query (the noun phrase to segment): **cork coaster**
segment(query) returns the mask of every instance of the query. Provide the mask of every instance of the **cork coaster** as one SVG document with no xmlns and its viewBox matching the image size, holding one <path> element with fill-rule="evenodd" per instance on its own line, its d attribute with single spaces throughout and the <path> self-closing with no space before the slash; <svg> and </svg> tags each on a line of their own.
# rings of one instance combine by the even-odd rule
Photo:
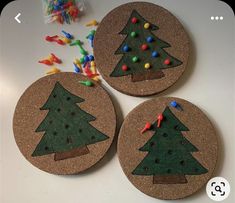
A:
<svg viewBox="0 0 235 203">
<path fill-rule="evenodd" d="M 115 89 L 126 94 L 136 96 L 144 96 L 156 94 L 166 89 L 174 84 L 178 80 L 185 70 L 188 60 L 190 51 L 189 38 L 183 27 L 176 17 L 172 15 L 169 11 L 161 7 L 151 3 L 141 2 L 135 2 L 122 5 L 109 12 L 103 19 L 97 29 L 94 40 L 94 54 L 97 66 L 103 78 Z"/>
<path fill-rule="evenodd" d="M 89 168 L 99 161 L 105 154 L 109 148 L 114 138 L 116 126 L 116 117 L 113 105 L 106 91 L 95 81 L 84 83 L 90 80 L 86 77 L 79 74 L 71 73 L 58 73 L 39 79 L 28 88 L 21 97 L 16 106 L 13 122 L 13 128 L 16 142 L 21 152 L 29 162 L 38 168 L 47 172 L 55 174 L 76 174 Z"/>
<path fill-rule="evenodd" d="M 118 154 L 120 163 L 125 174 L 134 186 L 147 195 L 160 199 L 178 199 L 186 197 L 196 192 L 211 178 L 217 162 L 218 146 L 217 139 L 214 128 L 209 120 L 199 108 L 187 101 L 182 99 L 170 97 L 162 97 L 144 102 L 130 112 L 124 121 L 119 134 L 118 145 Z"/>
</svg>

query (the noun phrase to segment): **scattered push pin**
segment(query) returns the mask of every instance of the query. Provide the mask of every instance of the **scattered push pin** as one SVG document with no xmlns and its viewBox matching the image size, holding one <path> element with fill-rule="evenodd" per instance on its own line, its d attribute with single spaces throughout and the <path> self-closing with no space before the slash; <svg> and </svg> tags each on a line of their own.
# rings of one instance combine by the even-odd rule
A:
<svg viewBox="0 0 235 203">
<path fill-rule="evenodd" d="M 141 134 L 142 134 L 151 128 L 151 123 L 147 122 L 145 125 L 145 127 L 141 130 Z"/>
<path fill-rule="evenodd" d="M 158 129 L 159 128 L 161 124 L 161 122 L 163 119 L 163 114 L 159 114 L 157 118 L 158 123 L 157 124 Z"/>
<path fill-rule="evenodd" d="M 62 45 L 64 45 L 66 43 L 64 42 L 60 39 L 56 39 L 54 40 L 57 44 Z"/>
<path fill-rule="evenodd" d="M 70 44 L 71 42 L 71 40 L 65 37 L 61 36 L 60 35 L 60 39 L 66 44 Z"/>
<path fill-rule="evenodd" d="M 98 24 L 98 22 L 96 20 L 92 20 L 86 24 L 87 27 L 92 26 L 97 26 Z"/>
<path fill-rule="evenodd" d="M 54 74 L 61 72 L 61 70 L 55 67 L 54 67 L 47 72 L 46 73 L 47 75 Z"/>
<path fill-rule="evenodd" d="M 72 63 L 74 64 L 74 70 L 76 73 L 80 73 L 81 71 L 79 67 L 78 67 L 76 63 Z"/>
<path fill-rule="evenodd" d="M 48 59 L 46 59 L 42 60 L 38 61 L 38 62 L 49 66 L 54 64 L 53 63 L 52 61 Z"/>
<path fill-rule="evenodd" d="M 58 58 L 55 54 L 51 53 L 49 58 L 52 59 L 50 60 L 56 63 L 61 64 L 62 62 L 62 60 Z"/>
<path fill-rule="evenodd" d="M 73 39 L 73 35 L 72 35 L 69 33 L 63 30 L 62 31 L 62 32 L 67 39 Z"/>
<path fill-rule="evenodd" d="M 171 101 L 170 104 L 171 106 L 181 111 L 183 111 L 182 107 L 175 101 Z"/>
<path fill-rule="evenodd" d="M 88 80 L 84 81 L 79 81 L 79 83 L 85 85 L 85 86 L 89 86 L 90 87 L 94 85 L 94 83 Z"/>
<path fill-rule="evenodd" d="M 45 39 L 47 41 L 52 42 L 59 37 L 56 35 L 54 36 L 46 36 Z"/>
<path fill-rule="evenodd" d="M 80 61 L 80 60 L 75 58 L 74 63 L 75 64 L 81 69 L 82 69 L 82 65 Z"/>
</svg>

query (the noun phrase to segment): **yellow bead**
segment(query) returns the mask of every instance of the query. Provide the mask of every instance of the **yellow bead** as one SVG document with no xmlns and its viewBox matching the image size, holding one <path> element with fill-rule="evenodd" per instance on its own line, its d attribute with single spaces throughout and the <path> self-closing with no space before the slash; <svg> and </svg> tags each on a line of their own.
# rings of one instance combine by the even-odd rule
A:
<svg viewBox="0 0 235 203">
<path fill-rule="evenodd" d="M 150 67 L 150 63 L 147 63 L 143 66 L 147 69 L 151 68 Z"/>
<path fill-rule="evenodd" d="M 147 29 L 151 26 L 150 25 L 149 23 L 145 23 L 144 26 L 145 29 Z"/>
</svg>

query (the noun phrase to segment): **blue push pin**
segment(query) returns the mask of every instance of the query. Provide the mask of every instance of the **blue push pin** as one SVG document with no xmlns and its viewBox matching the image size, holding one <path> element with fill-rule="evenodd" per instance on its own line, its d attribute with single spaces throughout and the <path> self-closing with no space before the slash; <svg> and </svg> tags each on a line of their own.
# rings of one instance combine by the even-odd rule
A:
<svg viewBox="0 0 235 203">
<path fill-rule="evenodd" d="M 149 36 L 148 38 L 147 36 L 147 42 L 151 43 L 152 42 L 154 41 L 153 37 Z"/>
<path fill-rule="evenodd" d="M 94 56 L 93 55 L 89 55 L 89 61 L 94 61 Z"/>
<path fill-rule="evenodd" d="M 129 50 L 128 44 L 127 46 L 126 44 L 123 48 L 124 53 L 125 52 L 128 52 Z"/>
<path fill-rule="evenodd" d="M 159 54 L 157 51 L 153 51 L 152 53 L 152 57 L 156 58 L 157 56 L 158 58 Z"/>
<path fill-rule="evenodd" d="M 80 69 L 78 67 L 75 63 L 73 63 L 74 65 L 74 70 L 76 73 L 80 73 Z"/>
<path fill-rule="evenodd" d="M 65 31 L 63 29 L 62 32 L 65 36 L 65 37 L 69 39 L 73 39 L 73 36 Z"/>
<path fill-rule="evenodd" d="M 181 111 L 183 111 L 182 107 L 175 101 L 171 101 L 170 104 L 171 106 Z"/>
<path fill-rule="evenodd" d="M 85 63 L 89 62 L 90 60 L 89 56 L 87 55 L 83 57 L 85 58 L 84 59 Z"/>
</svg>

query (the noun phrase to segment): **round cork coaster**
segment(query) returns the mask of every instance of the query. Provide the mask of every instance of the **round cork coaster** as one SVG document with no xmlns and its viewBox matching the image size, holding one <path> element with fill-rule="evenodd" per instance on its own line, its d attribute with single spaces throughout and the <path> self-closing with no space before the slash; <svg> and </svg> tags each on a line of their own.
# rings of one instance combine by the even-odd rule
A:
<svg viewBox="0 0 235 203">
<path fill-rule="evenodd" d="M 182 99 L 170 97 L 163 97 L 144 102 L 130 112 L 124 121 L 119 134 L 118 145 L 118 154 L 120 163 L 125 174 L 134 186 L 147 195 L 160 199 L 178 199 L 186 197 L 198 191 L 211 177 L 216 166 L 218 151 L 218 146 L 217 139 L 214 128 L 209 120 L 199 108 L 187 101 Z"/>
<path fill-rule="evenodd" d="M 185 70 L 188 60 L 190 51 L 189 38 L 183 27 L 176 17 L 172 15 L 169 11 L 161 7 L 151 3 L 141 2 L 135 2 L 122 5 L 109 12 L 102 20 L 97 29 L 94 40 L 94 54 L 97 66 L 102 77 L 115 89 L 126 94 L 136 96 L 144 96 L 156 94 L 166 89 L 174 84 L 178 80 Z"/>
<path fill-rule="evenodd" d="M 76 174 L 89 168 L 99 161 L 105 155 L 113 140 L 116 128 L 116 117 L 114 108 L 108 93 L 95 81 L 91 81 L 86 77 L 80 74 L 70 73 L 58 73 L 39 79 L 28 88 L 21 97 L 16 106 L 13 122 L 13 128 L 16 142 L 20 150 L 28 161 L 38 168 L 47 172 L 55 174 Z"/>
</svg>

